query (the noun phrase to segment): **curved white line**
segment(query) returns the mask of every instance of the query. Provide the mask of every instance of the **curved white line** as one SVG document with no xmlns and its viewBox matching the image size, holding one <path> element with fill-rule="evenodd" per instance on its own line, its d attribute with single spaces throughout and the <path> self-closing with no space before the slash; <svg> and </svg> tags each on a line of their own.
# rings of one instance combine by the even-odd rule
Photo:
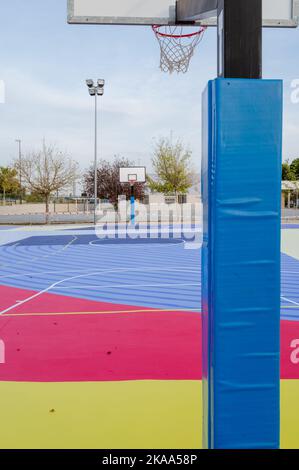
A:
<svg viewBox="0 0 299 470">
<path fill-rule="evenodd" d="M 98 274 L 104 274 L 110 272 L 115 272 L 140 271 L 140 268 L 113 268 L 115 269 L 104 270 L 100 270 L 87 274 L 83 274 L 75 276 L 68 277 L 56 282 L 51 284 L 50 286 L 23 300 L 24 301 L 17 302 L 13 305 L 0 312 L 0 316 L 28 302 L 38 297 L 43 294 L 48 292 L 58 286 L 64 282 L 73 280 L 74 279 L 78 279 L 83 277 L 87 277 Z M 173 271 L 170 268 L 169 271 Z M 194 272 L 198 272 L 195 269 Z"/>
<path fill-rule="evenodd" d="M 39 256 L 35 256 L 18 262 L 15 262 L 14 265 L 19 265 L 34 261 L 51 257 L 64 251 L 73 243 L 79 238 L 75 236 L 72 237 L 74 238 L 60 249 L 56 251 L 53 251 L 53 252 L 46 255 Z M 11 266 L 11 262 L 10 264 L 0 264 L 0 268 L 4 267 L 8 267 Z M 12 248 L 18 245 L 21 242 L 19 242 L 16 244 L 11 246 L 11 248 Z"/>
<path fill-rule="evenodd" d="M 175 243 L 149 243 L 147 244 L 150 248 L 155 247 L 161 248 L 162 247 L 169 247 L 178 246 L 186 243 L 186 241 L 184 240 L 180 240 L 179 242 Z M 102 247 L 110 246 L 113 247 L 113 251 L 115 248 L 119 248 L 123 249 L 124 248 L 124 244 L 120 243 L 112 244 L 108 244 L 107 242 L 106 246 L 105 245 L 105 243 L 95 243 L 99 240 L 94 240 L 88 243 L 90 244 L 88 245 L 93 246 Z M 136 249 L 136 247 L 140 246 L 145 247 L 143 246 L 147 243 L 138 243 L 134 244 L 131 244 L 133 245 L 127 244 L 125 246 L 127 250 L 128 247 Z"/>
</svg>

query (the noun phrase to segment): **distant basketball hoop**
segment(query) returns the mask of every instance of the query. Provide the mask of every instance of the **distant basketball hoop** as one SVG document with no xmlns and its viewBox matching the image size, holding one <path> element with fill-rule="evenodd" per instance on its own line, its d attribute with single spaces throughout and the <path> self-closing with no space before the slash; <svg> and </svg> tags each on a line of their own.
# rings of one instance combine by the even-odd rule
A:
<svg viewBox="0 0 299 470">
<path fill-rule="evenodd" d="M 145 183 L 146 181 L 146 171 L 145 167 L 128 167 L 124 168 L 120 168 L 119 171 L 119 180 L 121 184 L 129 183 L 131 186 L 137 183 Z"/>
<path fill-rule="evenodd" d="M 137 181 L 137 175 L 135 174 L 133 175 L 129 175 L 128 179 L 129 183 L 131 186 L 134 185 Z"/>
<path fill-rule="evenodd" d="M 161 52 L 160 63 L 160 67 L 163 72 L 173 73 L 175 71 L 178 73 L 185 73 L 188 71 L 191 59 L 193 57 L 195 49 L 202 39 L 205 31 L 207 28 L 203 26 L 199 27 L 197 30 L 190 33 L 186 33 L 186 28 L 179 26 L 165 26 L 153 25 L 152 28 L 159 43 Z"/>
</svg>

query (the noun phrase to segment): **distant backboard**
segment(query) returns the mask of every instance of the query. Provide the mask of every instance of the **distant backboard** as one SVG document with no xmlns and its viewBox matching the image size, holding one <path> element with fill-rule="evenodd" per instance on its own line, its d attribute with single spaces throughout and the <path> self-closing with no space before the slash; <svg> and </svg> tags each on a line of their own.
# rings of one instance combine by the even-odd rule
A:
<svg viewBox="0 0 299 470">
<path fill-rule="evenodd" d="M 119 179 L 120 183 L 124 184 L 127 183 L 131 184 L 138 183 L 145 183 L 146 181 L 146 171 L 145 167 L 126 167 L 124 168 L 120 168 L 119 171 Z"/>
<path fill-rule="evenodd" d="M 178 0 L 178 4 L 188 7 L 176 9 L 177 4 L 176 0 L 68 0 L 68 22 L 72 24 L 112 24 L 153 25 L 180 24 L 186 21 L 194 20 L 201 25 L 215 26 L 218 20 L 213 16 L 206 18 L 200 18 L 196 15 L 192 14 L 192 11 L 197 4 L 195 0 Z M 299 0 L 263 0 L 263 10 L 264 26 L 273 27 L 294 27 L 298 26 L 299 9 Z M 198 4 L 202 3 L 206 3 L 207 0 L 198 0 Z M 183 11 L 184 17 L 177 16 Z"/>
</svg>

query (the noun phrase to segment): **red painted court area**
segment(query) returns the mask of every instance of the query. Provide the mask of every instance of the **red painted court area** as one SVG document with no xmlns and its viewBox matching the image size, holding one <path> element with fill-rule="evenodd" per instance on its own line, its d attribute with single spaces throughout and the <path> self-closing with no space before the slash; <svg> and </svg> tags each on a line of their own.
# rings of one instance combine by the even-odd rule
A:
<svg viewBox="0 0 299 470">
<path fill-rule="evenodd" d="M 201 380 L 201 319 L 199 313 L 188 311 L 173 311 L 98 302 L 46 293 L 33 298 L 0 317 L 0 336 L 5 346 L 5 363 L 1 366 L 1 381 L 51 382 L 88 381 L 161 380 Z M 294 348 L 294 340 L 299 337 L 299 322 L 281 321 L 281 379 L 299 379 L 299 366 L 296 360 L 297 354 Z M 37 292 L 8 287 L 0 286 L 1 310 L 32 297 Z"/>
</svg>

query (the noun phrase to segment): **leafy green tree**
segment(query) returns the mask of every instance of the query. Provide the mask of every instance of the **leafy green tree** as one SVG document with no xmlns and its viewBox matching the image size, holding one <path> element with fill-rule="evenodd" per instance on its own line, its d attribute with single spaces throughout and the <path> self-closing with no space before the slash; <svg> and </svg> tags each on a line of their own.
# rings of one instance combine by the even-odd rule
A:
<svg viewBox="0 0 299 470">
<path fill-rule="evenodd" d="M 294 159 L 290 165 L 290 169 L 295 176 L 296 180 L 299 180 L 299 158 Z"/>
<path fill-rule="evenodd" d="M 148 177 L 148 183 L 151 190 L 167 194 L 174 193 L 176 197 L 180 194 L 186 194 L 188 190 L 193 184 L 193 173 L 191 167 L 191 151 L 183 147 L 182 143 L 178 140 L 174 145 L 168 138 L 161 138 L 158 142 L 155 148 L 154 155 L 152 159 L 152 164 L 154 172 L 154 177 L 152 178 Z"/>
<path fill-rule="evenodd" d="M 289 162 L 286 162 L 282 164 L 282 181 L 292 181 L 296 180 L 296 175 L 291 168 L 289 164 Z"/>
<path fill-rule="evenodd" d="M 3 196 L 3 202 L 5 205 L 7 193 L 8 194 L 16 194 L 19 190 L 20 189 L 19 182 L 17 178 L 17 173 L 16 169 L 9 167 L 0 167 L 0 191 L 2 192 Z"/>
</svg>

